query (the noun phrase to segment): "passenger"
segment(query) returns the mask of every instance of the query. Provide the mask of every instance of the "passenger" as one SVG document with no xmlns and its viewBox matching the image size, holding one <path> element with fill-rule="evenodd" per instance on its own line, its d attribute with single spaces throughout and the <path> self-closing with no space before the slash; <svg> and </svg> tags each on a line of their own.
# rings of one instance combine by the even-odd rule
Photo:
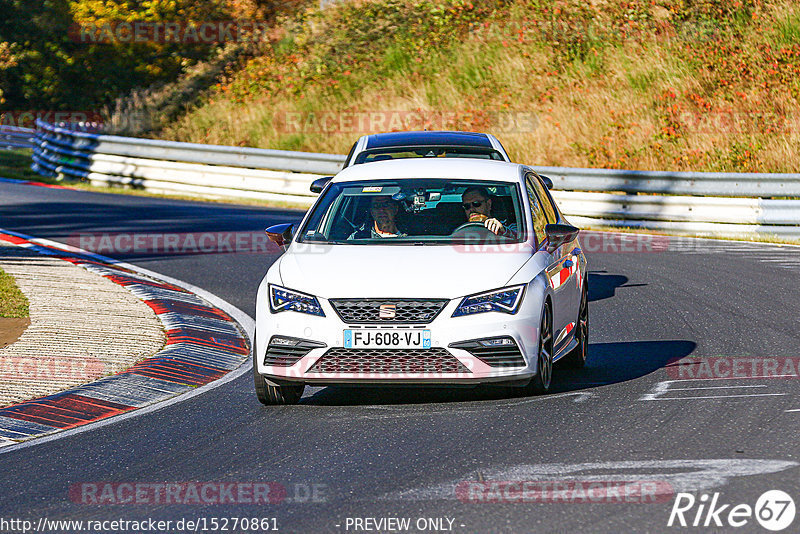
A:
<svg viewBox="0 0 800 534">
<path fill-rule="evenodd" d="M 510 223 L 506 220 L 501 221 L 496 218 L 491 217 L 492 200 L 488 192 L 484 187 L 473 186 L 467 188 L 462 195 L 462 207 L 466 214 L 467 222 L 482 222 L 488 230 L 499 236 L 514 238 L 517 234 L 517 225 L 514 221 Z"/>
<path fill-rule="evenodd" d="M 408 236 L 397 227 L 396 218 L 399 208 L 398 204 L 389 196 L 375 196 L 371 198 L 370 209 L 371 219 L 363 224 L 360 228 L 356 229 L 347 239 L 383 238 L 404 237 Z"/>
</svg>

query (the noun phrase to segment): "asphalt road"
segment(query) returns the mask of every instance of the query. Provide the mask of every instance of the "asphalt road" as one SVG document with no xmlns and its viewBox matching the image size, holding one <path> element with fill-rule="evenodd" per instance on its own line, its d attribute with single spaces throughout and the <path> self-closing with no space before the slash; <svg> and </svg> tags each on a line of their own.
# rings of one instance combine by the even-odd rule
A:
<svg viewBox="0 0 800 534">
<path fill-rule="evenodd" d="M 755 504 L 766 490 L 781 490 L 800 501 L 800 388 L 795 378 L 681 379 L 671 361 L 691 355 L 705 362 L 717 377 L 736 364 L 745 376 L 753 361 L 794 365 L 800 343 L 798 287 L 800 248 L 720 242 L 667 239 L 668 250 L 639 253 L 598 246 L 588 250 L 590 295 L 590 343 L 587 367 L 581 371 L 556 370 L 553 395 L 528 398 L 500 388 L 454 390 L 310 388 L 299 406 L 267 408 L 256 402 L 250 374 L 197 397 L 152 413 L 33 447 L 0 454 L 0 519 L 155 520 L 205 519 L 229 517 L 275 518 L 281 532 L 322 532 L 389 531 L 392 524 L 356 523 L 355 518 L 410 518 L 412 531 L 494 532 L 665 532 L 677 492 L 692 492 L 699 502 L 684 515 L 691 526 L 703 496 L 718 493 L 718 504 Z M 78 234 L 90 232 L 259 232 L 267 225 L 300 218 L 299 212 L 80 192 L 0 183 L 0 227 L 73 244 Z M 69 490 L 83 483 L 178 483 L 187 482 L 276 482 L 286 489 L 288 498 L 276 504 L 81 504 Z M 276 254 L 168 254 L 148 252 L 113 256 L 205 288 L 254 316 L 254 289 Z M 551 495 L 550 502 L 496 502 L 520 500 L 520 493 L 490 493 L 507 481 L 534 484 L 573 484 L 577 482 L 654 483 L 661 494 L 644 502 L 584 502 L 572 492 L 572 503 Z M 737 530 L 726 523 L 730 506 L 720 515 L 721 527 L 701 514 L 697 525 L 678 530 L 696 532 L 767 532 L 753 517 Z M 797 533 L 800 518 L 784 531 Z M 465 494 L 463 487 L 484 489 Z"/>
</svg>

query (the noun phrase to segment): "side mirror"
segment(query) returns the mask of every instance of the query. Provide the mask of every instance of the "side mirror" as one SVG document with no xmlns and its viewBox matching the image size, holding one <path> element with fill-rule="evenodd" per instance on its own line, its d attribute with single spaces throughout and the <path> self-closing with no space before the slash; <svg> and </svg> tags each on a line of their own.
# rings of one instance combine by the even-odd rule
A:
<svg viewBox="0 0 800 534">
<path fill-rule="evenodd" d="M 547 250 L 548 252 L 552 252 L 562 245 L 575 239 L 580 231 L 579 228 L 566 224 L 547 224 L 545 227 L 545 233 L 548 241 Z"/>
<path fill-rule="evenodd" d="M 326 176 L 321 178 L 314 180 L 310 186 L 310 191 L 317 194 L 321 193 L 324 188 L 333 177 L 334 176 Z"/>
<path fill-rule="evenodd" d="M 268 227 L 265 231 L 269 239 L 284 250 L 286 250 L 293 237 L 294 223 L 283 223 Z"/>
<path fill-rule="evenodd" d="M 553 187 L 553 183 L 552 179 L 547 176 L 543 175 L 539 175 L 546 187 L 551 191 Z"/>
</svg>

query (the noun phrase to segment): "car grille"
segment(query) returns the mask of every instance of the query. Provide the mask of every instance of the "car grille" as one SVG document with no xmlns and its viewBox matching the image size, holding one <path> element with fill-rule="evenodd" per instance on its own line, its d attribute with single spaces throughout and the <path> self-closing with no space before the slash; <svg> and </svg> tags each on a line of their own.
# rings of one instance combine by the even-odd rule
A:
<svg viewBox="0 0 800 534">
<path fill-rule="evenodd" d="M 438 315 L 447 303 L 447 299 L 331 299 L 330 302 L 336 312 L 345 323 L 429 323 Z M 395 318 L 381 318 L 381 305 L 395 305 Z"/>
<path fill-rule="evenodd" d="M 420 349 L 359 349 L 331 348 L 307 372 L 312 373 L 469 373 L 468 369 L 446 349 L 442 348 Z"/>
<path fill-rule="evenodd" d="M 325 347 L 325 344 L 311 341 L 301 340 L 296 340 L 297 344 L 293 346 L 281 345 L 275 344 L 271 342 L 268 346 L 264 361 L 264 365 L 277 366 L 292 366 L 300 359 L 309 353 L 312 349 Z"/>
<path fill-rule="evenodd" d="M 481 345 L 476 341 L 466 341 L 468 342 L 453 343 L 449 345 L 450 347 L 464 349 L 474 356 L 480 359 L 490 366 L 495 367 L 524 367 L 526 364 L 522 353 L 514 340 L 513 345 L 505 346 L 486 347 Z"/>
</svg>

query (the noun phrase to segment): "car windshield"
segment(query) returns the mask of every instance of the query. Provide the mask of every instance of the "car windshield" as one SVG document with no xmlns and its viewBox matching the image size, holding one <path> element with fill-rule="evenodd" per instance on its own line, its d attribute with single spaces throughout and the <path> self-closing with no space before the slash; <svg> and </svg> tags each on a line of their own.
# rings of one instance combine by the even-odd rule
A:
<svg viewBox="0 0 800 534">
<path fill-rule="evenodd" d="M 354 164 L 358 164 L 386 160 L 396 159 L 441 157 L 442 158 L 461 158 L 484 159 L 504 161 L 503 156 L 496 150 L 491 148 L 471 147 L 427 146 L 409 147 L 389 147 L 367 150 L 358 154 Z"/>
<path fill-rule="evenodd" d="M 440 244 L 471 242 L 520 242 L 525 240 L 525 220 L 522 214 L 518 184 L 502 182 L 438 179 L 402 179 L 334 183 L 329 186 L 313 209 L 305 225 L 299 231 L 297 241 L 312 243 L 355 244 Z"/>
</svg>

